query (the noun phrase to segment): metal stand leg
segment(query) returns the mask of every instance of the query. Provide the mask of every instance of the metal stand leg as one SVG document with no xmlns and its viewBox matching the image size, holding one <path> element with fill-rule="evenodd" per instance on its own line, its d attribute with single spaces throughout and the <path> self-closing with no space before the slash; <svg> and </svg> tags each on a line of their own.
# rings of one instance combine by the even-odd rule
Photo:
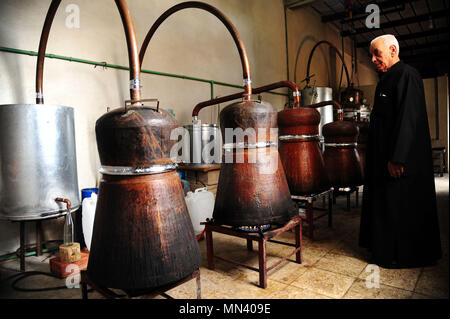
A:
<svg viewBox="0 0 450 319">
<path fill-rule="evenodd" d="M 262 238 L 258 240 L 259 246 L 259 271 L 260 287 L 265 288 L 263 289 L 267 288 L 267 277 L 266 256 L 266 239 Z"/>
<path fill-rule="evenodd" d="M 25 272 L 25 223 L 24 221 L 20 221 L 20 246 L 19 250 L 20 264 L 20 270 L 21 272 Z"/>
<path fill-rule="evenodd" d="M 215 266 L 214 265 L 214 260 L 213 243 L 212 232 L 205 225 L 206 229 L 206 238 L 207 254 L 208 268 L 212 270 L 214 270 Z"/>
<path fill-rule="evenodd" d="M 359 188 L 357 185 L 356 190 L 355 196 L 356 206 L 358 209 L 359 205 Z"/>
<path fill-rule="evenodd" d="M 198 269 L 198 273 L 196 278 L 197 288 L 197 299 L 201 299 L 201 283 L 200 276 L 200 272 Z"/>
<path fill-rule="evenodd" d="M 328 195 L 328 226 L 331 227 L 332 225 L 332 205 L 333 207 L 332 195 L 330 192 Z"/>
<path fill-rule="evenodd" d="M 347 211 L 350 211 L 350 205 L 351 207 L 350 202 L 350 197 L 351 193 L 349 192 L 345 195 L 347 195 Z"/>
<path fill-rule="evenodd" d="M 247 247 L 248 251 L 252 251 L 253 250 L 253 246 L 252 242 L 254 242 L 250 239 L 247 239 Z"/>
<path fill-rule="evenodd" d="M 296 253 L 296 262 L 300 264 L 302 263 L 301 251 L 302 243 L 302 224 L 301 219 L 299 225 L 295 226 L 295 236 L 296 242 L 295 246 L 296 248 L 300 248 Z"/>
<path fill-rule="evenodd" d="M 36 254 L 37 256 L 41 256 L 42 252 L 41 233 L 42 229 L 41 225 L 41 221 L 39 220 L 37 221 L 36 222 Z"/>
<path fill-rule="evenodd" d="M 308 231 L 309 237 L 312 241 L 313 239 L 313 233 L 314 229 L 313 222 L 313 203 L 309 201 L 308 201 L 306 205 L 306 215 L 308 222 Z"/>
</svg>

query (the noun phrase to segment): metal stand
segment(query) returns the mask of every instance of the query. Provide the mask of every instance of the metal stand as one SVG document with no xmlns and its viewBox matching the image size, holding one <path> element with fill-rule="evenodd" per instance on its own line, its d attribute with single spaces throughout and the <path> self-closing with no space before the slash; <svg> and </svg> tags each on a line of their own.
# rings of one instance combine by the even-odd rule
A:
<svg viewBox="0 0 450 319">
<path fill-rule="evenodd" d="M 35 220 L 31 220 L 29 221 L 19 221 L 20 225 L 20 246 L 16 253 L 20 260 L 20 271 L 25 273 L 26 269 L 25 263 L 26 251 L 26 244 L 25 223 L 28 222 L 33 221 Z M 42 255 L 42 236 L 41 238 L 42 231 L 42 227 L 41 220 L 36 220 L 36 256 L 38 256 Z"/>
<path fill-rule="evenodd" d="M 321 193 L 316 194 L 304 195 L 291 195 L 291 198 L 297 203 L 299 207 L 304 207 L 306 210 L 306 216 L 302 217 L 308 225 L 308 237 L 313 241 L 314 224 L 313 226 L 314 220 L 318 219 L 324 216 L 328 216 L 328 226 L 331 227 L 332 225 L 332 209 L 333 205 L 332 198 L 333 190 L 332 188 Z M 328 197 L 328 208 L 324 208 L 314 207 L 314 202 L 322 197 L 323 201 L 327 195 Z M 319 211 L 325 211 L 327 212 L 317 216 L 314 216 L 314 210 Z"/>
<path fill-rule="evenodd" d="M 231 228 L 233 227 L 216 224 L 212 221 L 201 223 L 201 224 L 205 225 L 207 252 L 208 268 L 214 271 L 214 257 L 216 258 L 235 265 L 239 265 L 251 270 L 259 272 L 259 286 L 264 289 L 267 288 L 267 273 L 272 269 L 288 259 L 292 255 L 296 254 L 296 258 L 295 262 L 301 264 L 302 260 L 301 255 L 302 238 L 301 231 L 302 220 L 299 216 L 295 216 L 287 223 L 281 227 L 276 229 L 257 232 L 247 232 L 240 230 Z M 220 233 L 247 239 L 247 249 L 252 252 L 253 248 L 252 241 L 258 241 L 259 264 L 258 268 L 253 267 L 233 261 L 214 255 L 213 246 L 213 241 L 212 232 L 214 231 Z M 281 260 L 275 263 L 271 266 L 267 268 L 267 260 L 266 249 L 267 241 L 294 247 L 296 248 L 288 255 Z M 272 238 L 293 228 L 295 228 L 295 244 L 272 240 Z"/>
<path fill-rule="evenodd" d="M 88 299 L 88 285 L 94 290 L 98 292 L 103 296 L 108 299 L 149 299 L 153 298 L 158 295 L 161 295 L 169 299 L 174 299 L 165 293 L 165 292 L 182 284 L 192 279 L 196 278 L 197 288 L 197 299 L 201 299 L 201 292 L 200 271 L 201 270 L 197 269 L 190 275 L 174 283 L 169 284 L 153 289 L 148 289 L 130 290 L 120 289 L 124 294 L 118 294 L 110 289 L 98 285 L 88 278 L 86 270 L 81 271 L 82 299 Z"/>
<path fill-rule="evenodd" d="M 333 203 L 336 203 L 336 197 L 340 195 L 345 195 L 347 198 L 347 205 L 346 210 L 349 211 L 351 210 L 350 203 L 350 197 L 353 192 L 355 192 L 355 207 L 358 207 L 359 203 L 359 186 L 351 186 L 353 187 L 349 187 L 334 189 L 333 194 Z"/>
</svg>

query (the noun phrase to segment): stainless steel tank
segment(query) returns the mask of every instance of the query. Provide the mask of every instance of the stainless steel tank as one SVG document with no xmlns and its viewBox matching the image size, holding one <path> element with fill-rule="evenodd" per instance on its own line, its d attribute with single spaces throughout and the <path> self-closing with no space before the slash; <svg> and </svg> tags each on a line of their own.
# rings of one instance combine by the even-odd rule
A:
<svg viewBox="0 0 450 319">
<path fill-rule="evenodd" d="M 189 135 L 190 136 L 185 136 L 184 141 L 182 161 L 187 164 L 197 166 L 204 166 L 217 164 L 221 163 L 221 158 L 222 154 L 221 152 L 222 140 L 220 130 L 218 124 L 206 124 L 194 125 L 183 125 Z M 189 149 L 189 153 L 185 152 Z"/>
<path fill-rule="evenodd" d="M 301 92 L 301 105 L 304 106 L 319 103 L 321 102 L 333 100 L 332 88 L 328 87 L 310 87 L 306 86 Z M 333 105 L 329 105 L 317 108 L 321 116 L 321 120 L 319 126 L 319 135 L 323 137 L 322 131 L 322 127 L 326 124 L 333 121 Z"/>
<path fill-rule="evenodd" d="M 41 104 L 11 104 L 7 105 L 0 105 L 0 219 L 15 221 L 45 219 L 67 214 L 65 204 L 55 202 L 55 198 L 60 197 L 70 199 L 72 206 L 72 211 L 76 210 L 80 205 L 78 189 L 74 119 L 73 108 L 65 106 Z"/>
</svg>

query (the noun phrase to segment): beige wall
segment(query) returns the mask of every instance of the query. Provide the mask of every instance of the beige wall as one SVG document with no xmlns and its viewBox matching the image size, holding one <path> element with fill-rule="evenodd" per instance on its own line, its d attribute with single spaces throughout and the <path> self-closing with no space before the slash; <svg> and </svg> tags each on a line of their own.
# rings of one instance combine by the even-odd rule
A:
<svg viewBox="0 0 450 319">
<path fill-rule="evenodd" d="M 289 59 L 289 71 L 291 80 L 295 80 L 302 89 L 306 83 L 300 83 L 306 76 L 308 58 L 313 47 L 318 41 L 325 40 L 330 42 L 342 53 L 342 47 L 341 38 L 337 29 L 331 25 L 322 23 L 320 15 L 307 6 L 294 10 L 287 9 L 288 37 Z M 310 74 L 315 74 L 311 81 L 311 86 L 316 80 L 316 86 L 327 86 L 332 87 L 335 93 L 339 84 L 339 80 L 342 63 L 337 55 L 330 60 L 329 46 L 321 45 L 315 50 L 310 67 Z M 356 87 L 376 84 L 377 80 L 377 76 L 370 64 L 369 58 L 364 50 L 358 49 L 357 55 L 358 61 L 357 73 L 354 73 L 353 82 Z M 351 78 L 351 42 L 349 38 L 345 38 L 344 47 L 344 59 Z M 344 73 L 342 81 L 342 87 L 347 87 L 347 81 Z"/>
</svg>

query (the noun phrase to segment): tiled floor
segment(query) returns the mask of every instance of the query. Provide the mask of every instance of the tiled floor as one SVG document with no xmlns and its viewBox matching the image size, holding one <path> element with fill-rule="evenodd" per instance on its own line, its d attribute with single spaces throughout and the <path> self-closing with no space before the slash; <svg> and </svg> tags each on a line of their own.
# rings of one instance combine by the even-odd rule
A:
<svg viewBox="0 0 450 319">
<path fill-rule="evenodd" d="M 436 266 L 410 269 L 386 269 L 368 264 L 369 255 L 365 250 L 358 247 L 357 242 L 359 230 L 360 207 L 355 207 L 355 200 L 353 196 L 351 212 L 346 212 L 346 201 L 344 197 L 338 198 L 333 210 L 333 227 L 328 228 L 326 218 L 319 219 L 315 224 L 315 240 L 311 241 L 304 234 L 303 239 L 303 263 L 299 265 L 291 261 L 284 262 L 268 273 L 268 287 L 264 289 L 258 287 L 259 280 L 258 273 L 241 266 L 237 266 L 215 259 L 215 270 L 207 269 L 205 240 L 199 242 L 203 259 L 201 269 L 201 292 L 204 299 L 223 299 L 234 298 L 257 299 L 261 298 L 268 299 L 364 299 L 368 298 L 397 299 L 449 298 L 448 275 L 449 271 L 448 260 L 448 174 L 442 178 L 436 178 L 442 243 L 444 256 Z M 252 251 L 248 251 L 244 239 L 213 233 L 215 254 L 256 267 L 258 266 L 257 243 Z M 68 289 L 46 292 L 19 292 L 12 289 L 8 281 L 0 281 L 0 297 L 5 298 L 81 298 L 80 289 Z M 196 281 L 192 280 L 167 292 L 173 298 L 196 298 Z M 272 243 L 267 244 L 268 266 L 284 257 L 293 248 Z M 55 286 L 64 284 L 64 280 L 37 276 L 23 281 L 22 285 L 29 287 Z M 48 271 L 48 256 L 27 258 L 27 268 Z M 0 280 L 15 273 L 18 268 L 18 261 L 0 264 Z M 294 232 L 287 232 L 275 238 L 294 243 Z M 96 293 L 91 293 L 89 298 L 102 298 Z"/>
</svg>

